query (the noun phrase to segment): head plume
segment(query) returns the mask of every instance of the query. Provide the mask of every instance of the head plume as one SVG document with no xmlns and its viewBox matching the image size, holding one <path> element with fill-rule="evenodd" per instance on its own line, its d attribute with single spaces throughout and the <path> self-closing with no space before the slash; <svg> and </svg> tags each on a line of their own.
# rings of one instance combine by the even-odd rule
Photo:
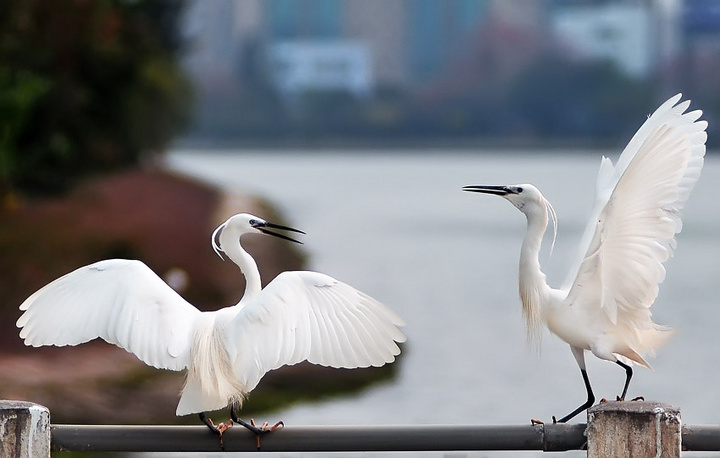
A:
<svg viewBox="0 0 720 458">
<path fill-rule="evenodd" d="M 227 224 L 227 221 L 226 221 L 216 228 L 213 233 L 211 239 L 212 247 L 215 252 L 220 258 L 224 260 L 224 258 L 222 255 L 224 252 L 220 244 L 219 239 L 220 234 Z"/>
<path fill-rule="evenodd" d="M 550 203 L 546 198 L 544 201 L 546 210 L 551 221 L 553 226 L 553 237 L 550 250 L 550 254 L 552 255 L 554 248 L 557 236 L 558 230 L 558 225 L 556 213 L 554 209 Z"/>
</svg>

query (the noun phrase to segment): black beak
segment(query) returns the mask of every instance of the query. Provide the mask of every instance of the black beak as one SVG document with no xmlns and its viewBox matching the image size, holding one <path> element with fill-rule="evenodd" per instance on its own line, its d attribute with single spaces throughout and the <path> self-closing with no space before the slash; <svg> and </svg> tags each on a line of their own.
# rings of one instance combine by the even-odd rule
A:
<svg viewBox="0 0 720 458">
<path fill-rule="evenodd" d="M 478 185 L 477 185 L 473 185 L 469 186 L 465 186 L 462 188 L 464 191 L 484 193 L 489 194 L 501 196 L 505 196 L 509 194 L 516 194 L 516 192 L 511 188 L 507 186 Z"/>
<path fill-rule="evenodd" d="M 296 240 L 285 235 L 270 231 L 266 228 L 278 229 L 281 230 L 294 232 L 302 234 L 306 234 L 303 231 L 293 228 L 272 223 L 268 222 L 256 221 L 251 221 L 250 224 L 255 228 L 261 231 L 262 233 L 274 236 L 286 240 L 297 243 L 302 244 L 303 242 Z"/>
</svg>

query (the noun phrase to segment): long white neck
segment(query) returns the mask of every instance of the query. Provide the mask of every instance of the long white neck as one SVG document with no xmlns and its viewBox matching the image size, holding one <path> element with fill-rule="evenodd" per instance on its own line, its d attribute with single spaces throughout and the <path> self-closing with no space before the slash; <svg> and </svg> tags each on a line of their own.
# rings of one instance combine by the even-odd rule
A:
<svg viewBox="0 0 720 458">
<path fill-rule="evenodd" d="M 241 247 L 239 236 L 227 233 L 223 232 L 220 237 L 221 246 L 223 251 L 239 268 L 244 275 L 246 280 L 246 286 L 244 294 L 241 299 L 240 303 L 254 298 L 262 289 L 259 271 L 256 263 L 250 254 Z"/>
<path fill-rule="evenodd" d="M 544 313 L 543 306 L 546 301 L 542 299 L 548 295 L 549 287 L 546 282 L 546 276 L 541 270 L 539 260 L 539 254 L 544 234 L 548 224 L 548 217 L 546 208 L 537 208 L 526 213 L 527 219 L 527 232 L 521 250 L 519 272 L 519 290 L 523 308 L 523 314 L 526 320 L 528 339 L 534 343 L 539 343 L 542 326 L 544 322 Z"/>
</svg>

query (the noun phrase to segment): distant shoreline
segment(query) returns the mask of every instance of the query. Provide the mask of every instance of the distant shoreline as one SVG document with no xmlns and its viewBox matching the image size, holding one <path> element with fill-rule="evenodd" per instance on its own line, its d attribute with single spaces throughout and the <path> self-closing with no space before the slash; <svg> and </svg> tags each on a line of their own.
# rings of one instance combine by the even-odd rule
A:
<svg viewBox="0 0 720 458">
<path fill-rule="evenodd" d="M 351 150 L 374 149 L 404 150 L 409 149 L 425 150 L 438 149 L 471 150 L 486 150 L 490 149 L 511 150 L 579 149 L 588 151 L 623 148 L 629 139 L 608 140 L 587 138 L 581 139 L 571 139 L 543 140 L 524 138 L 416 138 L 376 139 L 356 138 L 333 138 L 313 139 L 292 137 L 275 139 L 240 139 L 234 138 L 222 139 L 212 138 L 186 137 L 176 141 L 170 149 L 265 149 L 269 150 L 314 149 L 346 149 Z"/>
</svg>

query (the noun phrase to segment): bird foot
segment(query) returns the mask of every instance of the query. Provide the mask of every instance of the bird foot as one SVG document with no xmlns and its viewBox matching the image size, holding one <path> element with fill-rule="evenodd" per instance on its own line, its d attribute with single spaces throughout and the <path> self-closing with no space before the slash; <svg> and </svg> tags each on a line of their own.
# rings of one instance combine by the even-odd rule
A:
<svg viewBox="0 0 720 458">
<path fill-rule="evenodd" d="M 643 401 L 645 400 L 643 396 L 639 396 L 634 398 L 633 399 L 632 397 L 631 402 L 638 401 Z M 616 400 L 619 402 L 624 402 L 625 400 L 625 398 L 618 396 L 617 396 Z"/>
<path fill-rule="evenodd" d="M 607 398 L 602 398 L 601 400 L 600 398 L 599 404 L 601 404 L 609 402 Z M 618 397 L 618 401 L 620 400 Z"/>
<path fill-rule="evenodd" d="M 553 424 L 557 424 L 557 421 L 556 416 L 552 415 L 554 416 L 552 416 Z"/>
<path fill-rule="evenodd" d="M 284 421 L 279 421 L 270 427 L 269 422 L 264 422 L 259 428 L 251 417 L 249 425 L 245 424 L 246 427 L 256 434 L 256 446 L 259 451 L 261 448 L 261 436 L 270 432 L 276 431 L 278 429 L 284 426 Z"/>
<path fill-rule="evenodd" d="M 531 418 L 531 425 L 544 425 L 544 422 L 540 420 Z"/>
<path fill-rule="evenodd" d="M 229 429 L 233 426 L 233 422 L 230 418 L 227 422 L 222 422 L 216 425 L 213 422 L 211 418 L 207 418 L 203 415 L 201 418 L 211 431 L 217 435 L 218 435 L 221 450 L 225 451 L 224 448 L 223 433 Z"/>
</svg>

